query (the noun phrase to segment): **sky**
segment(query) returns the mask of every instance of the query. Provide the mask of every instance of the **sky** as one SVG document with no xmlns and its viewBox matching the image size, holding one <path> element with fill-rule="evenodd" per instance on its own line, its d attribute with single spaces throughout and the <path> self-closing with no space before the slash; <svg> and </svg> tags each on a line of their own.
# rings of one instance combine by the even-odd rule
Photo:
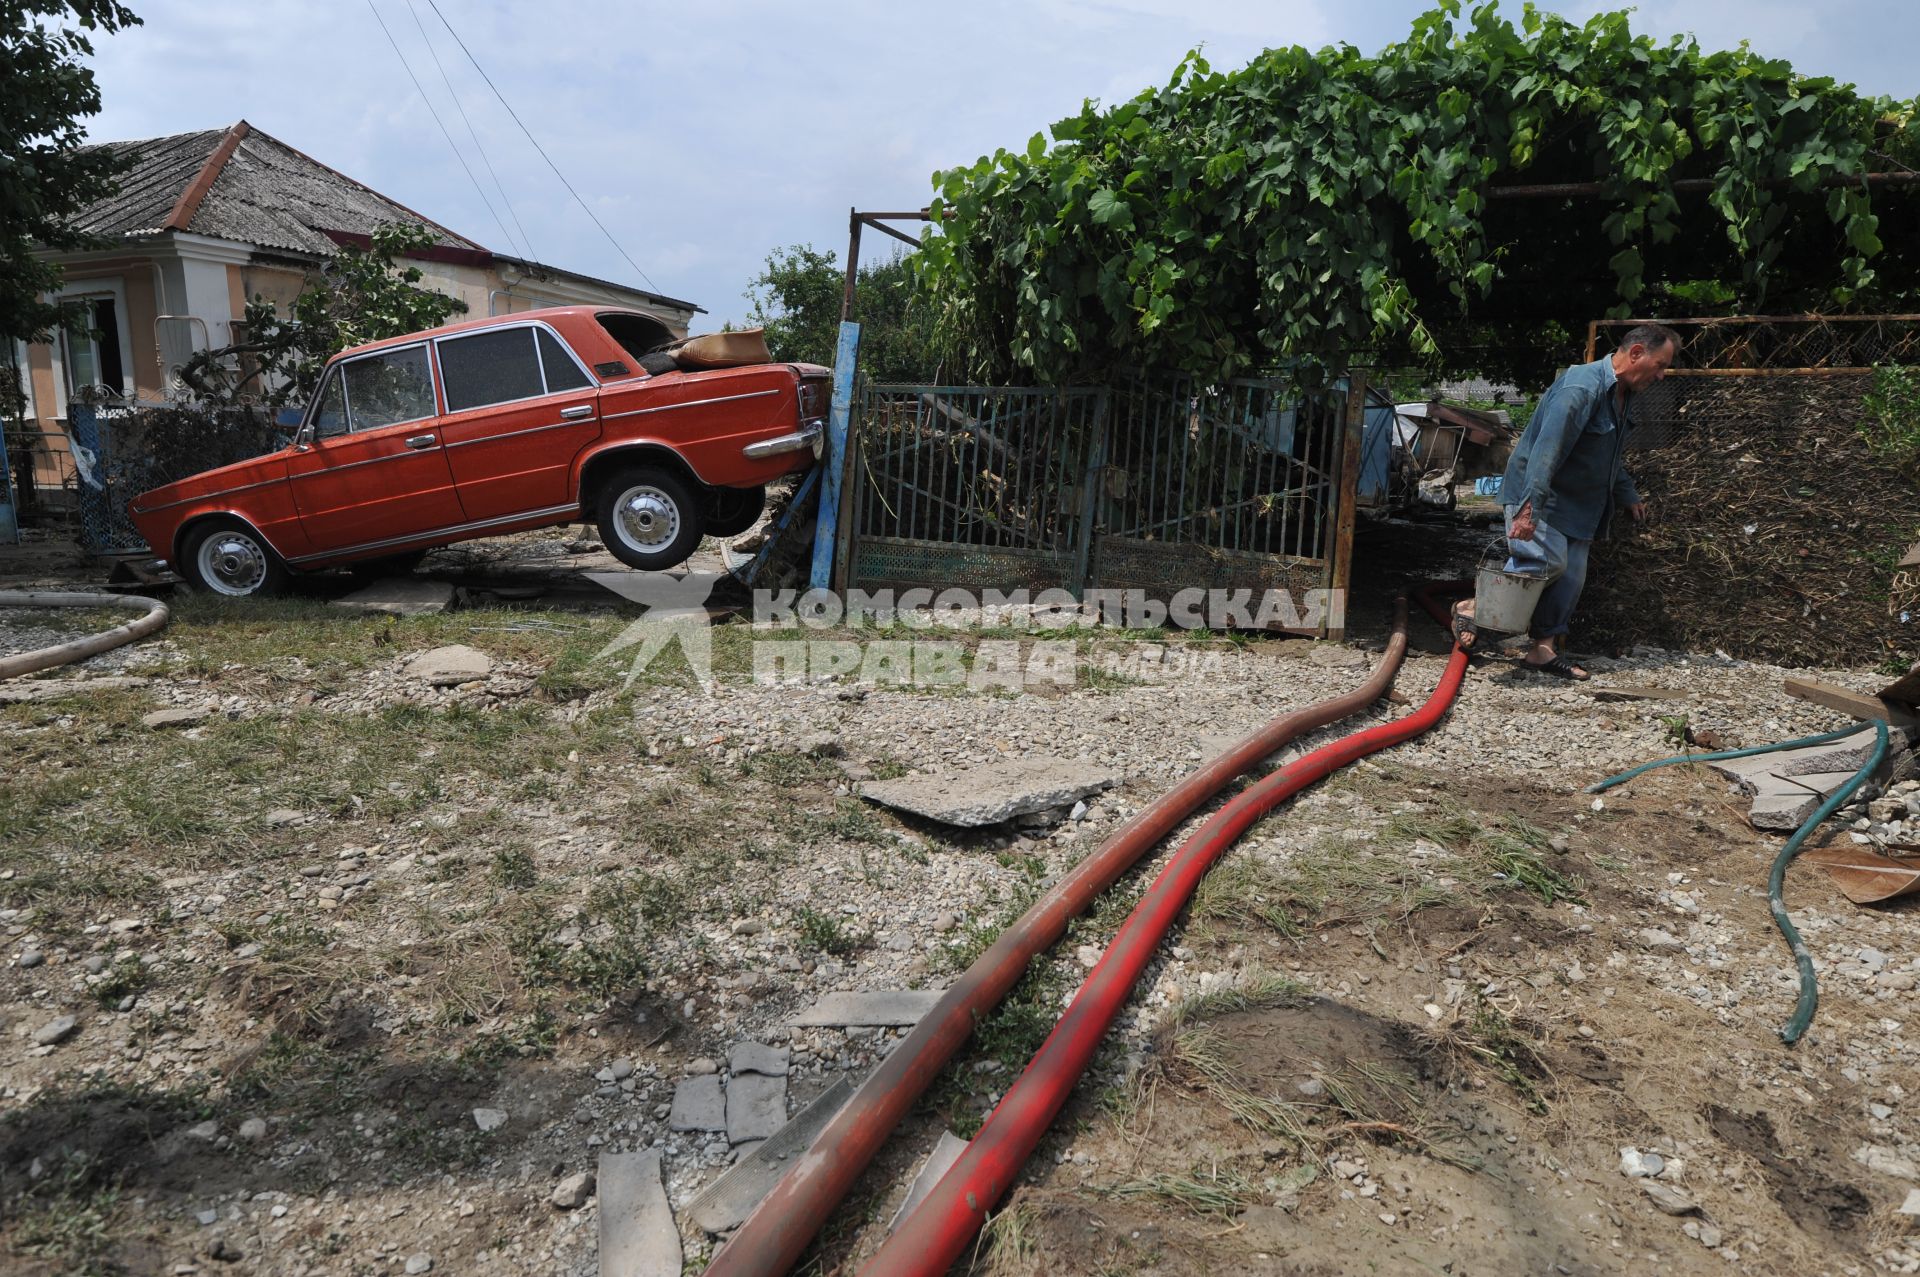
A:
<svg viewBox="0 0 1920 1277">
<path fill-rule="evenodd" d="M 1349 44 L 1369 53 L 1404 37 L 1425 3 L 1410 0 L 980 0 L 968 5 L 852 0 L 717 0 L 672 6 L 616 0 L 436 0 L 441 14 L 594 216 L 574 201 L 425 0 L 127 0 L 145 25 L 94 40 L 103 108 L 88 133 L 104 141 L 226 127 L 240 118 L 486 247 L 692 301 L 705 309 L 696 332 L 747 318 L 746 290 L 772 250 L 806 242 L 845 259 L 848 211 L 923 208 L 934 172 L 1025 141 L 1091 97 L 1113 104 L 1166 79 L 1187 50 L 1198 45 L 1217 69 L 1243 64 L 1267 46 Z M 1650 0 L 1637 6 L 1633 28 L 1662 37 L 1691 32 L 1708 49 L 1750 41 L 1756 50 L 1875 93 L 1910 98 L 1920 92 L 1911 52 L 1920 45 L 1920 4 L 1905 0 Z M 1578 20 L 1621 5 L 1550 0 L 1540 6 Z M 886 252 L 890 241 L 869 232 L 862 255 Z"/>
</svg>

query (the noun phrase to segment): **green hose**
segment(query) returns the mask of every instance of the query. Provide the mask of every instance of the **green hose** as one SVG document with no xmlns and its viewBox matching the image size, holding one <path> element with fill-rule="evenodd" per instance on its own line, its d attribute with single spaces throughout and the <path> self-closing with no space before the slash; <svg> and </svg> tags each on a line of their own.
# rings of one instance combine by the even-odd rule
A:
<svg viewBox="0 0 1920 1277">
<path fill-rule="evenodd" d="M 1768 886 L 1769 906 L 1776 925 L 1788 943 L 1798 970 L 1800 988 L 1795 1010 L 1779 1034 L 1788 1045 L 1796 1043 L 1810 1025 L 1818 1005 L 1817 981 L 1811 956 L 1785 908 L 1783 897 L 1785 870 L 1814 831 L 1851 798 L 1883 762 L 1889 749 L 1888 725 L 1883 719 L 1873 722 L 1876 735 L 1875 749 L 1863 766 L 1811 814 L 1792 835 L 1772 864 Z M 1771 745 L 1712 754 L 1679 756 L 1643 764 L 1588 787 L 1587 792 L 1601 792 L 1651 769 L 1675 763 L 1708 761 L 1780 751 L 1807 745 L 1825 743 L 1858 733 L 1862 727 L 1855 725 L 1830 733 Z"/>
</svg>

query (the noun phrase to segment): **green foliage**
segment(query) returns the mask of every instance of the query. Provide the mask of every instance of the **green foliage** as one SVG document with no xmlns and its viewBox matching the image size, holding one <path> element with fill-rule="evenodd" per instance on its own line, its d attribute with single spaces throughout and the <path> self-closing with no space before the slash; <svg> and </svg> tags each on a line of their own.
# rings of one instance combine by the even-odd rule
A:
<svg viewBox="0 0 1920 1277">
<path fill-rule="evenodd" d="M 948 345 L 936 329 L 936 311 L 928 302 L 906 256 L 898 254 L 880 262 L 864 262 L 859 270 L 853 318 L 863 326 L 859 367 L 873 381 L 923 383 L 937 381 Z M 844 274 L 832 252 L 821 252 L 808 245 L 795 245 L 769 255 L 763 272 L 752 281 L 747 297 L 752 304 L 750 320 L 763 328 L 774 358 L 832 366 L 844 293 Z"/>
<path fill-rule="evenodd" d="M 802 905 L 796 914 L 801 945 L 806 949 L 836 955 L 850 954 L 864 947 L 868 942 L 868 937 L 848 931 L 837 918 Z"/>
<path fill-rule="evenodd" d="M 1866 417 L 1858 423 L 1858 430 L 1876 457 L 1920 479 L 1920 368 L 1909 366 L 1883 366 L 1875 369 L 1873 388 L 1861 401 Z"/>
<path fill-rule="evenodd" d="M 198 354 L 183 367 L 180 375 L 205 398 L 217 402 L 301 403 L 311 396 L 328 359 L 342 350 L 365 343 L 436 327 L 467 308 L 460 299 L 418 286 L 424 274 L 417 266 L 400 264 L 402 259 L 434 243 L 433 236 L 417 224 L 386 224 L 373 230 L 368 248 L 346 245 L 296 297 L 287 316 L 281 317 L 273 304 L 258 296 L 247 303 L 244 321 L 245 339 L 227 347 Z M 261 390 L 278 379 L 272 390 Z"/>
<path fill-rule="evenodd" d="M 1165 86 L 1108 109 L 1093 101 L 1024 146 L 934 175 L 941 229 L 913 263 L 981 377 L 1077 381 L 1140 365 L 1216 377 L 1370 348 L 1377 357 L 1444 363 L 1444 343 L 1482 348 L 1472 367 L 1533 381 L 1565 361 L 1568 336 L 1602 313 L 1625 314 L 1651 290 L 1723 277 L 1747 305 L 1798 288 L 1843 303 L 1874 283 L 1881 224 L 1866 189 L 1826 185 L 1912 147 L 1912 104 L 1865 98 L 1831 80 L 1806 78 L 1748 48 L 1706 54 L 1689 38 L 1662 43 L 1630 33 L 1627 13 L 1601 13 L 1582 25 L 1528 6 L 1518 29 L 1487 3 L 1462 22 L 1458 0 L 1416 18 L 1409 38 L 1371 58 L 1350 47 L 1270 49 L 1241 70 L 1220 72 L 1191 52 Z M 1598 183 L 1595 199 L 1490 199 L 1493 189 L 1523 183 Z M 1713 182 L 1704 201 L 1674 190 L 1683 177 Z"/>
<path fill-rule="evenodd" d="M 114 190 L 114 177 L 126 164 L 122 156 L 105 148 L 85 147 L 82 121 L 100 111 L 100 95 L 87 60 L 93 53 L 90 33 L 140 25 L 140 19 L 114 0 L 0 0 L 0 338 L 40 340 L 72 316 L 42 297 L 61 285 L 61 269 L 34 256 L 35 248 L 82 249 L 98 246 L 98 239 L 73 226 L 75 215 Z"/>
</svg>

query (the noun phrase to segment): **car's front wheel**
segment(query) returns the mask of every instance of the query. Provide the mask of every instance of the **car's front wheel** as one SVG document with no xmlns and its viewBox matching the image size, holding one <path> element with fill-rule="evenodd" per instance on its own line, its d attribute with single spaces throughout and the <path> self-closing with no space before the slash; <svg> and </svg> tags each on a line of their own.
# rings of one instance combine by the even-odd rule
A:
<svg viewBox="0 0 1920 1277">
<path fill-rule="evenodd" d="M 616 473 L 601 490 L 596 510 L 598 526 L 607 549 L 628 566 L 643 570 L 666 570 L 686 561 L 706 531 L 702 509 L 686 485 L 675 475 L 655 467 L 636 467 Z"/>
<path fill-rule="evenodd" d="M 764 484 L 749 488 L 714 488 L 709 506 L 706 535 L 722 538 L 738 536 L 753 527 L 759 520 L 766 507 L 766 490 Z"/>
<path fill-rule="evenodd" d="M 288 571 L 267 542 L 253 528 L 234 520 L 222 520 L 198 525 L 185 537 L 179 568 L 183 577 L 195 588 L 226 597 L 252 597 L 280 592 L 288 582 Z"/>
</svg>

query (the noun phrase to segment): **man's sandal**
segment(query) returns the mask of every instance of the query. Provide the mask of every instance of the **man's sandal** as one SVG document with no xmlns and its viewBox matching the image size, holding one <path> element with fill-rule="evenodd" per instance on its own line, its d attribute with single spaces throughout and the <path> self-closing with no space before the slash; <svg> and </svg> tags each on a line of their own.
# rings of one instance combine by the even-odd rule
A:
<svg viewBox="0 0 1920 1277">
<path fill-rule="evenodd" d="M 1472 652 L 1476 644 L 1478 633 L 1472 616 L 1464 613 L 1456 606 L 1452 614 L 1452 631 L 1457 645 L 1464 651 Z"/>
<path fill-rule="evenodd" d="M 1551 660 L 1541 663 L 1521 662 L 1522 669 L 1541 673 L 1572 681 L 1587 681 L 1590 675 L 1579 667 L 1564 654 L 1556 654 Z"/>
</svg>

